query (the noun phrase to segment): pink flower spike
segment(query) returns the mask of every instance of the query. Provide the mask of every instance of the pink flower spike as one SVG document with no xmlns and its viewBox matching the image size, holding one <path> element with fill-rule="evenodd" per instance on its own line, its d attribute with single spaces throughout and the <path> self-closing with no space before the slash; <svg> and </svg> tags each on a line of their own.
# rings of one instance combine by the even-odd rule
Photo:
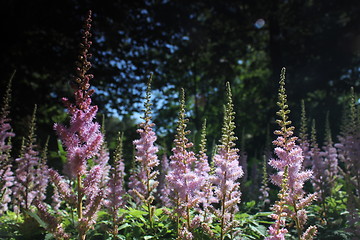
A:
<svg viewBox="0 0 360 240">
<path fill-rule="evenodd" d="M 311 195 L 305 196 L 305 193 L 303 189 L 304 183 L 312 177 L 313 173 L 311 170 L 304 171 L 303 162 L 304 158 L 302 148 L 296 144 L 297 138 L 293 136 L 294 127 L 289 125 L 292 123 L 288 119 L 288 115 L 290 111 L 287 104 L 287 97 L 285 89 L 285 68 L 283 68 L 280 77 L 279 100 L 277 104 L 281 109 L 276 113 L 280 117 L 277 121 L 281 129 L 274 132 L 279 137 L 273 142 L 276 147 L 275 149 L 276 159 L 272 159 L 268 162 L 271 166 L 278 170 L 278 173 L 272 176 L 272 182 L 279 186 L 281 189 L 278 195 L 279 199 L 274 205 L 272 209 L 274 213 L 270 216 L 275 220 L 275 224 L 270 227 L 268 231 L 270 236 L 265 239 L 284 239 L 284 235 L 287 231 L 285 228 L 285 217 L 296 221 L 297 232 L 302 234 L 303 226 L 306 222 L 307 217 L 304 208 L 311 204 L 311 202 L 316 199 L 316 195 Z M 315 234 L 316 230 L 310 233 Z M 300 240 L 302 236 L 298 236 Z"/>
<path fill-rule="evenodd" d="M 12 80 L 15 74 L 15 70 L 9 80 L 3 100 L 2 107 L 0 115 L 0 216 L 6 211 L 8 210 L 8 205 L 11 201 L 11 197 L 12 192 L 11 188 L 14 183 L 14 174 L 11 169 L 12 167 L 12 161 L 10 157 L 10 154 L 12 146 L 10 141 L 15 135 L 12 131 L 10 123 L 9 124 L 10 119 L 8 118 L 9 112 L 11 96 L 11 86 Z"/>
<path fill-rule="evenodd" d="M 238 140 L 234 135 L 234 131 L 235 127 L 234 118 L 235 113 L 233 109 L 232 97 L 230 85 L 227 81 L 226 88 L 227 86 L 227 103 L 225 107 L 224 119 L 222 131 L 221 145 L 218 147 L 218 151 L 213 160 L 215 169 L 213 179 L 213 183 L 215 187 L 215 198 L 222 208 L 217 210 L 217 216 L 221 224 L 220 240 L 223 240 L 228 231 L 232 231 L 232 227 L 236 224 L 234 217 L 238 210 L 238 205 L 240 202 L 241 193 L 239 189 L 240 185 L 238 181 L 243 175 L 244 173 L 239 163 L 239 156 L 237 147 L 236 149 L 234 141 Z"/>
</svg>

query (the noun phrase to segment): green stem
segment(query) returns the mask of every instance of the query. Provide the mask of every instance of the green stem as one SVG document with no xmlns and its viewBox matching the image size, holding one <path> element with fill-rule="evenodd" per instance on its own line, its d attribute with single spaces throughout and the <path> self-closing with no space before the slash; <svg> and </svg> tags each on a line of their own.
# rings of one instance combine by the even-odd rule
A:
<svg viewBox="0 0 360 240">
<path fill-rule="evenodd" d="M 295 201 L 293 201 L 293 205 L 295 213 L 295 222 L 298 235 L 298 239 L 301 240 L 302 231 L 301 229 L 300 222 L 298 218 L 298 214 L 297 214 L 298 212 Z"/>
<path fill-rule="evenodd" d="M 187 205 L 186 207 L 187 217 L 186 215 L 187 219 L 186 218 L 187 221 L 187 227 L 190 232 L 190 209 Z M 188 206 L 188 195 L 186 195 L 186 202 Z"/>
<path fill-rule="evenodd" d="M 176 212 L 176 227 L 177 235 L 180 236 L 180 230 L 179 226 L 180 222 L 179 214 L 180 213 Z M 179 208 L 179 200 L 178 193 L 176 193 L 176 208 L 174 209 L 178 210 Z"/>
<path fill-rule="evenodd" d="M 225 220 L 224 222 L 225 208 L 225 196 L 222 200 L 222 207 L 221 222 L 221 226 L 220 239 L 223 240 L 224 238 L 224 228 Z"/>
<path fill-rule="evenodd" d="M 82 191 L 81 176 L 79 173 L 77 176 L 77 210 L 79 226 L 79 240 L 85 240 L 86 236 L 84 230 L 85 229 L 82 229 L 80 225 L 80 221 L 83 217 L 83 207 L 82 200 L 83 196 Z"/>
<path fill-rule="evenodd" d="M 150 191 L 150 171 L 151 170 L 147 169 L 147 194 L 146 199 L 145 199 L 148 210 L 148 214 L 149 218 L 150 228 L 153 229 L 153 218 L 151 210 L 151 203 L 149 199 L 150 199 L 151 192 Z"/>
<path fill-rule="evenodd" d="M 225 216 L 225 209 L 226 193 L 226 189 L 225 189 L 222 200 L 221 205 L 222 203 L 221 210 L 222 208 L 221 221 L 221 226 L 220 239 L 222 240 L 224 239 L 225 231 L 224 233 L 225 218 L 224 220 Z M 224 175 L 225 183 L 223 184 L 226 184 L 227 174 L 227 172 L 225 172 Z"/>
</svg>

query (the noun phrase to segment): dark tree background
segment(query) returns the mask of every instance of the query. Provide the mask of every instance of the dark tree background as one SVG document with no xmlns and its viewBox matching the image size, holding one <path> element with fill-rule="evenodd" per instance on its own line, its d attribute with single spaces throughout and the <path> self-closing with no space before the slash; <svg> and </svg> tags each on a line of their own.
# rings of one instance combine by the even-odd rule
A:
<svg viewBox="0 0 360 240">
<path fill-rule="evenodd" d="M 359 88 L 360 52 L 360 0 L 330 0 L 324 1 L 304 0 L 172 1 L 163 0 L 125 1 L 78 1 L 72 0 L 54 1 L 36 0 L 32 1 L 4 0 L 0 4 L 0 24 L 1 28 L 0 49 L 0 94 L 4 93 L 4 87 L 12 72 L 17 69 L 13 87 L 11 116 L 16 137 L 15 142 L 19 146 L 21 137 L 27 134 L 27 122 L 34 106 L 38 103 L 38 134 L 41 146 L 47 135 L 51 136 L 51 149 L 56 152 L 56 139 L 52 126 L 53 122 L 65 121 L 66 115 L 60 99 L 64 96 L 71 97 L 71 91 L 68 85 L 72 78 L 83 19 L 88 9 L 93 10 L 93 67 L 91 71 L 96 75 L 91 85 L 96 88 L 95 102 L 106 117 L 107 138 L 110 143 L 119 130 L 124 131 L 128 147 L 136 136 L 134 117 L 136 112 L 141 114 L 145 85 L 150 72 L 154 73 L 153 89 L 154 103 L 154 120 L 157 125 L 160 144 L 170 149 L 176 124 L 178 93 L 181 87 L 185 88 L 193 140 L 198 142 L 198 131 L 204 119 L 208 121 L 209 149 L 219 142 L 225 91 L 225 82 L 229 81 L 232 86 L 236 111 L 237 135 L 243 138 L 245 149 L 252 158 L 261 159 L 268 132 L 274 128 L 278 82 L 281 67 L 287 67 L 287 89 L 293 121 L 298 130 L 300 115 L 300 101 L 304 98 L 309 117 L 317 119 L 320 133 L 327 111 L 330 111 L 332 129 L 335 137 L 339 130 L 343 101 L 351 86 Z M 131 158 L 132 148 L 129 147 L 127 158 Z"/>
</svg>

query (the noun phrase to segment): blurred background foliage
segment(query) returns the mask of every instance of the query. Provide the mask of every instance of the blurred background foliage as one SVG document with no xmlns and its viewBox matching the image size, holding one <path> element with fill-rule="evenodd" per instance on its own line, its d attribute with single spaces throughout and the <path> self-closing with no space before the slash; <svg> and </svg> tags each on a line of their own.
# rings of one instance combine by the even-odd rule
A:
<svg viewBox="0 0 360 240">
<path fill-rule="evenodd" d="M 330 110 L 330 120 L 334 136 L 338 135 L 344 99 L 352 85 L 358 91 L 360 86 L 360 1 L 356 0 L 276 0 L 188 1 L 184 0 L 102 1 L 69 0 L 55 1 L 36 0 L 32 1 L 4 0 L 0 2 L 0 24 L 1 28 L 0 49 L 0 95 L 4 94 L 6 84 L 12 72 L 17 71 L 13 84 L 11 111 L 12 125 L 16 134 L 15 145 L 19 146 L 21 139 L 27 132 L 27 126 L 34 104 L 38 104 L 38 137 L 40 145 L 44 144 L 46 136 L 50 136 L 50 150 L 57 151 L 56 135 L 52 128 L 54 122 L 61 122 L 66 120 L 65 110 L 60 97 L 71 97 L 72 93 L 68 83 L 72 80 L 83 20 L 89 8 L 93 11 L 93 23 L 92 72 L 95 76 L 91 84 L 96 90 L 93 100 L 99 107 L 100 112 L 106 116 L 105 123 L 108 143 L 111 148 L 118 131 L 125 132 L 125 154 L 127 162 L 131 160 L 133 149 L 131 142 L 138 137 L 135 128 L 142 113 L 146 82 L 150 73 L 154 73 L 153 82 L 154 121 L 159 135 L 158 144 L 170 151 L 176 126 L 178 106 L 178 93 L 181 87 L 186 91 L 187 107 L 192 140 L 198 142 L 202 122 L 206 117 L 208 125 L 208 150 L 212 149 L 219 141 L 225 97 L 225 82 L 229 81 L 232 86 L 236 114 L 237 134 L 243 142 L 241 150 L 247 151 L 250 161 L 261 161 L 265 146 L 275 137 L 269 135 L 275 127 L 275 118 L 278 82 L 281 67 L 287 67 L 287 90 L 292 119 L 298 131 L 300 118 L 300 100 L 304 99 L 308 115 L 318 121 L 320 137 L 326 113 Z M 14 155 L 18 154 L 18 147 L 13 150 Z"/>
</svg>

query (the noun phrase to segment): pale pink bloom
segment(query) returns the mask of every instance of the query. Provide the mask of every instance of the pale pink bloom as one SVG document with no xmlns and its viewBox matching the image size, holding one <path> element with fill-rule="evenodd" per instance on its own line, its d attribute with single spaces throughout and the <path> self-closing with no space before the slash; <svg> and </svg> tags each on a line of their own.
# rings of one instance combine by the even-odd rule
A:
<svg viewBox="0 0 360 240">
<path fill-rule="evenodd" d="M 29 125 L 29 133 L 28 138 L 24 140 L 24 144 L 21 149 L 21 154 L 19 158 L 15 159 L 16 165 L 17 167 L 15 173 L 15 183 L 13 189 L 14 210 L 17 212 L 24 210 L 28 210 L 33 203 L 33 201 L 38 200 L 43 201 L 46 197 L 46 190 L 49 176 L 48 175 L 48 171 L 43 159 L 40 158 L 39 153 L 36 149 L 37 148 L 35 135 L 35 121 L 36 105 L 33 114 L 32 119 Z"/>
<path fill-rule="evenodd" d="M 11 187 L 13 186 L 14 182 L 14 174 L 11 169 L 12 165 L 10 156 L 10 152 L 12 147 L 10 141 L 11 137 L 14 137 L 15 135 L 12 131 L 10 123 L 10 119 L 8 118 L 9 112 L 9 106 L 11 95 L 11 83 L 14 76 L 15 72 L 14 72 L 9 81 L 6 91 L 4 95 L 3 103 L 0 115 L 0 200 L 1 198 L 0 205 L 0 216 L 6 211 L 8 210 L 8 203 L 12 202 L 10 196 L 12 193 Z"/>
<path fill-rule="evenodd" d="M 279 220 L 283 217 L 282 213 L 286 213 L 285 216 L 291 219 L 295 219 L 299 222 L 298 231 L 302 231 L 307 218 L 306 213 L 303 209 L 309 205 L 316 198 L 316 194 L 310 194 L 306 195 L 303 189 L 305 181 L 309 180 L 313 176 L 313 172 L 310 170 L 303 170 L 304 155 L 301 147 L 296 144 L 297 137 L 293 136 L 294 127 L 290 126 L 291 121 L 289 121 L 287 115 L 291 112 L 286 108 L 288 108 L 285 89 L 285 68 L 283 68 L 281 73 L 278 105 L 281 109 L 276 114 L 280 117 L 277 121 L 281 129 L 274 132 L 278 137 L 272 142 L 276 146 L 275 151 L 277 158 L 272 159 L 268 162 L 271 166 L 278 170 L 278 173 L 272 176 L 272 182 L 281 188 L 280 200 L 274 205 L 273 210 L 276 213 L 270 216 L 276 220 L 276 223 L 269 228 L 270 239 L 272 237 L 281 239 L 283 236 L 279 234 L 284 224 L 279 224 Z M 283 175 L 286 168 L 287 174 Z"/>
<path fill-rule="evenodd" d="M 232 228 L 237 224 L 234 217 L 238 210 L 238 205 L 241 200 L 240 184 L 239 180 L 243 175 L 244 173 L 239 163 L 239 150 L 235 146 L 234 141 L 238 139 L 234 135 L 234 131 L 235 127 L 234 118 L 235 113 L 233 107 L 231 91 L 229 82 L 226 84 L 227 90 L 227 103 L 225 107 L 224 119 L 222 131 L 221 145 L 218 147 L 218 151 L 213 159 L 215 169 L 212 178 L 212 182 L 214 186 L 214 194 L 217 201 L 215 202 L 220 204 L 220 208 L 214 209 L 214 213 L 221 223 L 220 239 L 223 239 L 227 232 L 232 231 Z"/>
<path fill-rule="evenodd" d="M 169 160 L 166 154 L 164 154 L 162 158 L 160 166 L 161 166 L 160 174 L 159 179 L 159 183 L 157 192 L 158 198 L 160 201 L 162 206 L 171 207 L 171 201 L 169 197 L 170 195 L 171 190 L 168 186 L 167 180 L 166 179 L 166 175 L 167 175 L 170 168 L 169 165 Z"/>
</svg>

